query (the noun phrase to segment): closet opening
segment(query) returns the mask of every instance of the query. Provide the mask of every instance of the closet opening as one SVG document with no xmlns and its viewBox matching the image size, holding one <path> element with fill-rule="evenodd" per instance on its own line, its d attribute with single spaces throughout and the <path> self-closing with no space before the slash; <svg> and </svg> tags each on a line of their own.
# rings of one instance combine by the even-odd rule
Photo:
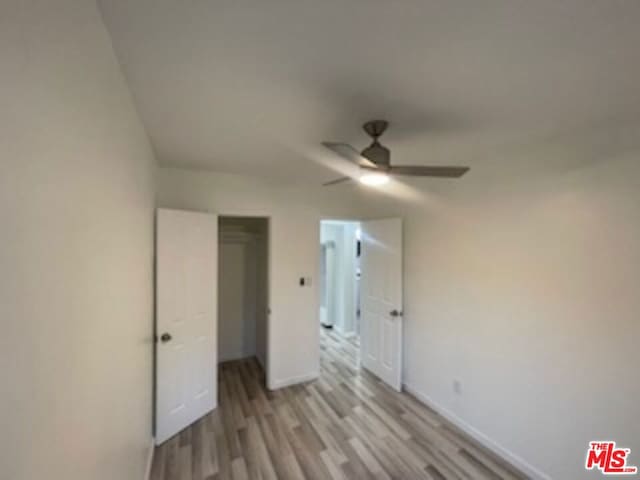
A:
<svg viewBox="0 0 640 480">
<path fill-rule="evenodd" d="M 218 313 L 218 362 L 220 366 L 220 381 L 224 381 L 225 369 L 247 368 L 265 384 L 265 373 L 268 369 L 269 274 L 269 217 L 251 217 L 219 216 L 219 226 Z"/>
</svg>

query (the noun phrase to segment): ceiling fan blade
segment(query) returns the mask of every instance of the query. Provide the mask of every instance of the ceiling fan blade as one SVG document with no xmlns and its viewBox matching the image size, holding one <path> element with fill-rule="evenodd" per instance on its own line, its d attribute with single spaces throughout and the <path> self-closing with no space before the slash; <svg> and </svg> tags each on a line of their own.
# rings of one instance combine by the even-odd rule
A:
<svg viewBox="0 0 640 480">
<path fill-rule="evenodd" d="M 352 178 L 350 177 L 342 177 L 325 183 L 323 183 L 323 186 L 329 186 L 333 185 L 338 184 L 352 180 Z"/>
<path fill-rule="evenodd" d="M 390 174 L 412 176 L 425 176 L 432 177 L 455 178 L 459 178 L 471 169 L 469 167 L 447 166 L 391 166 L 389 172 Z"/>
<path fill-rule="evenodd" d="M 325 142 L 321 143 L 327 148 L 338 154 L 340 156 L 346 159 L 355 163 L 360 166 L 365 166 L 371 168 L 376 168 L 376 164 L 364 157 L 354 148 L 350 145 L 343 143 Z"/>
</svg>

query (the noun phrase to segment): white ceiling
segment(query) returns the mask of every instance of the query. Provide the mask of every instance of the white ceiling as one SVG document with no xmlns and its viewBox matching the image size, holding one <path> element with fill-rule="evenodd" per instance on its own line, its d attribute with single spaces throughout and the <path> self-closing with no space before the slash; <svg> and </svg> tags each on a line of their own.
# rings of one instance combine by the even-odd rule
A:
<svg viewBox="0 0 640 480">
<path fill-rule="evenodd" d="M 475 169 L 501 149 L 506 151 L 550 135 L 562 136 L 564 132 L 589 131 L 618 122 L 635 122 L 640 116 L 640 2 L 633 0 L 404 0 L 104 0 L 99 3 L 137 104 L 161 164 L 263 176 L 288 181 L 320 182 L 336 176 L 321 163 L 330 155 L 318 148 L 322 140 L 346 140 L 361 148 L 368 142 L 359 125 L 366 120 L 379 117 L 390 120 L 391 128 L 383 142 L 392 149 L 392 162 L 399 164 L 469 164 Z"/>
</svg>

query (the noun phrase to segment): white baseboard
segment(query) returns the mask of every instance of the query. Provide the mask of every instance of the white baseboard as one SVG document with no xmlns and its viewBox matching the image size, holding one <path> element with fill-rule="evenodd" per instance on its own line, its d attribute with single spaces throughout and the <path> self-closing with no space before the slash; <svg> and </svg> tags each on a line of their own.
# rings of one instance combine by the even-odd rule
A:
<svg viewBox="0 0 640 480">
<path fill-rule="evenodd" d="M 308 374 L 297 376 L 289 377 L 289 378 L 271 381 L 268 387 L 271 390 L 275 390 L 297 384 L 314 380 L 319 377 L 319 372 L 313 372 Z"/>
<path fill-rule="evenodd" d="M 151 471 L 152 467 L 155 449 L 155 438 L 151 436 L 151 440 L 148 454 L 144 480 L 150 480 Z"/>
<path fill-rule="evenodd" d="M 428 396 L 409 385 L 403 384 L 404 390 L 412 395 L 439 414 L 448 421 L 471 437 L 486 448 L 506 461 L 534 480 L 552 480 L 551 477 L 530 464 L 519 456 L 511 452 L 463 420 L 455 414 L 441 406 Z"/>
</svg>

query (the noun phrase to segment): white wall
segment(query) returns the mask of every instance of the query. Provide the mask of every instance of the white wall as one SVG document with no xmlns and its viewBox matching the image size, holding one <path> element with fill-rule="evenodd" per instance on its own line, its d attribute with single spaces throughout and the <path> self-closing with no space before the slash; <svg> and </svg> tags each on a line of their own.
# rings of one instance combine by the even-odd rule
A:
<svg viewBox="0 0 640 480">
<path fill-rule="evenodd" d="M 270 218 L 269 252 L 270 274 L 269 282 L 271 315 L 269 331 L 268 374 L 269 387 L 274 388 L 317 375 L 319 371 L 319 332 L 318 323 L 319 301 L 318 277 L 319 265 L 319 222 L 321 218 L 357 218 L 362 212 L 361 204 L 351 189 L 311 188 L 307 185 L 299 187 L 269 182 L 263 179 L 201 171 L 164 168 L 160 168 L 158 174 L 158 206 L 216 212 L 224 215 L 247 216 L 265 216 Z M 303 276 L 311 276 L 313 282 L 311 286 L 299 287 L 299 278 Z"/>
<path fill-rule="evenodd" d="M 0 380 L 2 386 L 0 422 L 0 479 L 22 480 L 41 478 L 77 480 L 142 480 L 151 436 L 153 181 L 153 155 L 131 101 L 94 2 L 87 0 L 2 0 L 0 7 L 0 190 Z"/>
<path fill-rule="evenodd" d="M 640 465 L 640 383 L 638 379 L 640 324 L 640 155 L 637 150 L 614 156 L 582 155 L 568 166 L 569 152 L 545 149 L 526 167 L 518 165 L 518 158 L 475 169 L 448 195 L 434 195 L 425 207 L 406 211 L 405 232 L 405 382 L 415 390 L 530 465 L 554 479 L 573 480 L 593 477 L 584 472 L 584 461 L 589 440 L 613 439 L 632 450 L 633 465 Z M 452 380 L 462 381 L 462 395 L 454 394 Z"/>
</svg>

